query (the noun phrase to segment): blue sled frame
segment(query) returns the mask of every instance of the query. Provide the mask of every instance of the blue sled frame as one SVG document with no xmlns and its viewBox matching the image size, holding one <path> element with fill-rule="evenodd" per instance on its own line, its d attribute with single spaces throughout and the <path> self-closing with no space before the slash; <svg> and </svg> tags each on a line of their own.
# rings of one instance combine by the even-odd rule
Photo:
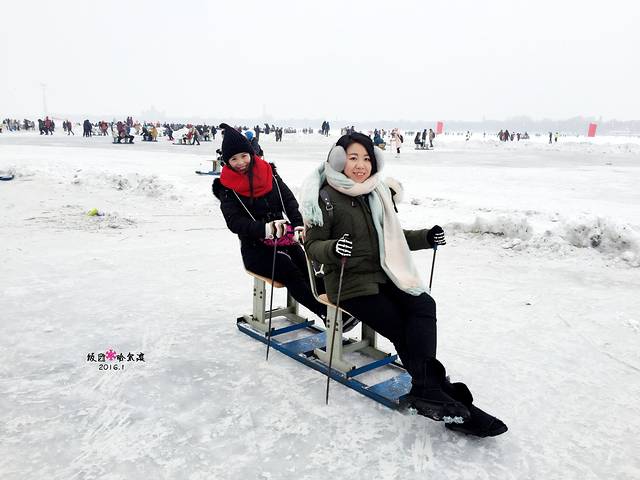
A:
<svg viewBox="0 0 640 480">
<path fill-rule="evenodd" d="M 403 398 L 409 391 L 411 387 L 411 377 L 401 365 L 396 362 L 398 355 L 389 355 L 360 367 L 355 368 L 345 373 L 332 369 L 331 374 L 332 379 L 364 395 L 387 407 L 394 409 L 405 408 Z M 314 326 L 312 321 L 301 322 L 277 329 L 272 329 L 271 338 L 271 347 L 301 363 L 328 376 L 329 367 L 314 355 L 314 350 L 318 348 L 325 348 L 327 343 L 325 331 Z M 368 385 L 354 378 L 359 375 L 385 365 L 398 369 L 399 375 L 373 385 Z M 267 334 L 253 328 L 247 321 L 245 317 L 238 317 L 237 326 L 240 331 L 261 342 L 267 343 Z M 295 330 L 305 330 L 309 335 L 295 340 L 284 342 L 278 340 L 277 336 Z M 342 338 L 342 342 L 352 343 L 354 340 Z"/>
</svg>

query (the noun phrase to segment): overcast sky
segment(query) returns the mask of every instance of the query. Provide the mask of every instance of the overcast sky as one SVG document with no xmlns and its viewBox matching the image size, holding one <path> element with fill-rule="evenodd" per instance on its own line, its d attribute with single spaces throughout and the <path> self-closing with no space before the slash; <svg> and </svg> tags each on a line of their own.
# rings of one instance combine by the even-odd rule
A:
<svg viewBox="0 0 640 480">
<path fill-rule="evenodd" d="M 4 1 L 0 7 L 0 117 L 43 114 L 42 83 L 46 84 L 46 100 L 49 113 L 138 115 L 152 106 L 170 116 L 215 118 L 260 117 L 265 111 L 275 118 L 380 119 L 501 119 L 517 115 L 559 119 L 579 115 L 593 115 L 624 120 L 640 118 L 640 3 L 631 1 L 533 1 L 449 0 L 427 1 L 246 1 L 169 1 Z"/>
</svg>

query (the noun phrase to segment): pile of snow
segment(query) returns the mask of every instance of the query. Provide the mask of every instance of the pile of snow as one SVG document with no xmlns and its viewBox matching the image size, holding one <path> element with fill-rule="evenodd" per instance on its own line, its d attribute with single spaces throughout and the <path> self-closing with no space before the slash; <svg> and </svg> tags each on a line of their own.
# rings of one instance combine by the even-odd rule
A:
<svg viewBox="0 0 640 480">
<path fill-rule="evenodd" d="M 79 205 L 65 205 L 61 208 L 42 212 L 39 216 L 25 218 L 26 225 L 40 229 L 44 227 L 59 230 L 79 230 L 83 231 L 96 232 L 104 230 L 117 230 L 134 227 L 136 226 L 136 221 L 130 218 L 124 217 L 116 212 L 105 212 L 98 209 L 97 214 L 92 215 L 89 210 Z"/>
<path fill-rule="evenodd" d="M 584 248 L 594 248 L 604 253 L 608 253 L 615 256 L 619 256 L 625 260 L 637 266 L 640 259 L 640 234 L 628 225 L 619 225 L 608 219 L 599 217 L 580 220 L 574 220 L 564 223 L 562 237 L 571 245 Z"/>
<path fill-rule="evenodd" d="M 18 167 L 11 165 L 13 166 L 5 166 L 0 169 L 0 175 L 13 175 L 17 179 L 31 177 L 35 176 L 35 172 L 28 168 L 24 167 L 16 168 Z"/>
<path fill-rule="evenodd" d="M 540 233 L 536 232 L 533 225 L 523 215 L 515 214 L 513 215 L 499 215 L 490 218 L 478 217 L 471 223 L 454 222 L 447 225 L 447 229 L 455 233 L 486 235 L 504 238 L 503 248 L 518 250 L 526 250 L 531 249 L 553 251 L 561 255 L 568 253 L 574 248 L 592 248 L 614 260 L 622 260 L 632 267 L 640 267 L 640 233 L 629 224 L 619 224 L 607 218 L 595 217 L 567 219 L 554 217 L 552 226 L 540 229 Z"/>
<path fill-rule="evenodd" d="M 105 213 L 94 216 L 88 216 L 88 220 L 82 222 L 83 226 L 86 226 L 85 230 L 117 229 L 122 229 L 135 226 L 136 222 L 132 219 L 120 216 L 116 211 L 112 213 Z"/>
<path fill-rule="evenodd" d="M 491 219 L 480 217 L 476 217 L 475 221 L 469 224 L 459 223 L 453 223 L 448 226 L 450 229 L 464 233 L 487 234 L 503 237 L 527 240 L 531 238 L 533 229 L 525 218 L 516 218 L 504 215 L 501 215 Z"/>
<path fill-rule="evenodd" d="M 136 173 L 125 175 L 104 173 L 97 175 L 84 175 L 76 172 L 71 182 L 73 185 L 87 184 L 93 187 L 106 186 L 115 190 L 131 192 L 139 194 L 143 194 L 149 197 L 154 197 L 170 196 L 170 198 L 175 199 L 175 195 L 171 195 L 174 188 L 173 184 L 160 181 L 156 175 L 143 175 Z"/>
</svg>

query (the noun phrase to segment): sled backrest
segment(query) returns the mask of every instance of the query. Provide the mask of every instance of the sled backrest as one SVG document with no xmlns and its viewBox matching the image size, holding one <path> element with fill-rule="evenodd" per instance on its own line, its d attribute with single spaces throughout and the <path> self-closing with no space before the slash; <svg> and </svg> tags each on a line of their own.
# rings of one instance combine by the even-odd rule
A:
<svg viewBox="0 0 640 480">
<path fill-rule="evenodd" d="M 313 262 L 310 258 L 306 250 L 304 251 L 307 265 L 307 271 L 309 278 L 310 288 L 312 293 L 316 300 L 321 301 L 317 290 L 316 279 L 316 272 L 314 268 Z"/>
</svg>

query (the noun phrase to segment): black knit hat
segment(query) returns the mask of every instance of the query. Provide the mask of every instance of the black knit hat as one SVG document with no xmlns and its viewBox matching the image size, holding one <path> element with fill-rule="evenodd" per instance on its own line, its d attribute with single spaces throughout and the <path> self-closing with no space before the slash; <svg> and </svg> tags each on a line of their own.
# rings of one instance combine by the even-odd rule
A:
<svg viewBox="0 0 640 480">
<path fill-rule="evenodd" d="M 226 163 L 230 158 L 239 153 L 243 153 L 245 152 L 250 154 L 253 161 L 254 150 L 249 140 L 242 134 L 232 127 L 225 123 L 221 123 L 219 127 L 220 129 L 224 129 L 223 139 L 221 148 L 222 152 L 222 160 Z"/>
<path fill-rule="evenodd" d="M 373 143 L 369 136 L 363 134 L 361 133 L 355 132 L 350 134 L 344 135 L 336 142 L 336 145 L 343 147 L 345 151 L 351 144 L 355 143 L 359 143 L 364 147 L 368 154 L 372 165 L 371 175 L 374 175 L 378 171 L 377 165 L 377 161 L 374 149 Z"/>
</svg>

